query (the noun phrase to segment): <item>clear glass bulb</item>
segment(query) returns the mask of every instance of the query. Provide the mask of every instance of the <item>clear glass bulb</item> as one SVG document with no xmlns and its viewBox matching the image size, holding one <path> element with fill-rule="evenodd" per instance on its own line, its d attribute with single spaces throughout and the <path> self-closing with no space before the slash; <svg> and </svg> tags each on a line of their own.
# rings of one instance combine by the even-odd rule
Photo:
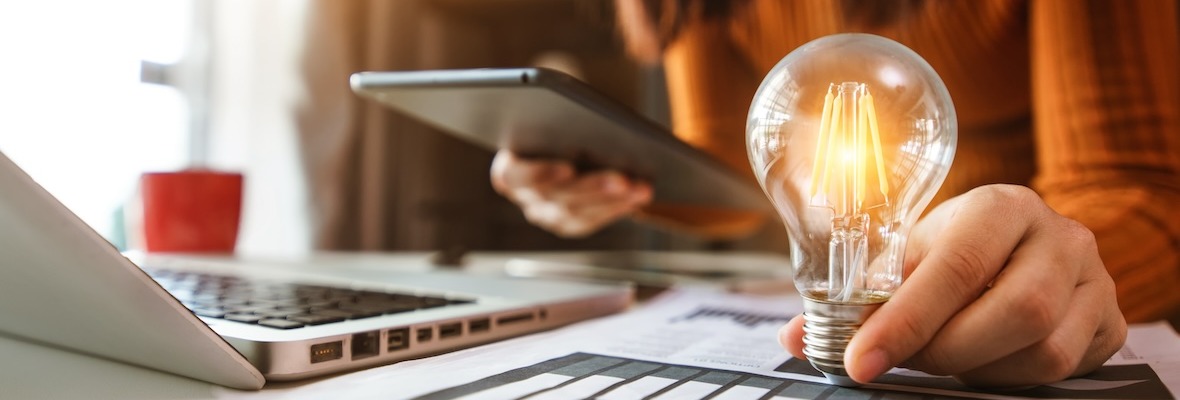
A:
<svg viewBox="0 0 1180 400">
<path fill-rule="evenodd" d="M 769 72 L 757 91 L 750 108 L 747 125 L 747 149 L 753 172 L 788 228 L 794 281 L 805 302 L 805 352 L 812 364 L 837 385 L 855 385 L 843 368 L 844 348 L 862 322 L 901 285 L 907 235 L 941 185 L 952 162 L 956 146 L 957 118 L 947 89 L 932 67 L 912 50 L 892 40 L 869 34 L 837 34 L 816 39 L 789 53 Z"/>
</svg>

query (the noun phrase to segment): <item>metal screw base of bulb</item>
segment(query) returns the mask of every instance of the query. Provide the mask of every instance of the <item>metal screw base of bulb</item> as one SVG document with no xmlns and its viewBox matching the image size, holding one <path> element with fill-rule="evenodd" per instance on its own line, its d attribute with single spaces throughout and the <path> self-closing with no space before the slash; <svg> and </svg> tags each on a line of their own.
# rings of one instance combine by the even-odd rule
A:
<svg viewBox="0 0 1180 400">
<path fill-rule="evenodd" d="M 830 303 L 804 298 L 804 353 L 815 368 L 824 374 L 832 384 L 847 387 L 860 386 L 849 377 L 844 367 L 844 356 L 846 347 L 861 325 L 882 303 L 864 304 Z"/>
</svg>

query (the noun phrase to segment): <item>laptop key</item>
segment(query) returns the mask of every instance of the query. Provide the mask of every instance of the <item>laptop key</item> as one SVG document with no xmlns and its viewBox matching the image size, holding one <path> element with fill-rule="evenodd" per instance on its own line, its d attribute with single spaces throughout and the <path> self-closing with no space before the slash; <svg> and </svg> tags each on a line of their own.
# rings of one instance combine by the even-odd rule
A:
<svg viewBox="0 0 1180 400">
<path fill-rule="evenodd" d="M 289 320 L 303 323 L 309 325 L 316 325 L 344 321 L 346 318 L 335 316 L 331 316 L 311 314 L 302 314 L 288 317 Z"/>
<path fill-rule="evenodd" d="M 323 308 L 334 308 L 340 303 L 335 301 L 317 300 L 311 300 L 302 305 L 310 309 Z"/>
<path fill-rule="evenodd" d="M 378 312 L 384 314 L 390 314 L 416 310 L 419 307 L 418 304 L 412 304 L 397 302 L 398 303 L 391 302 L 389 303 L 348 303 L 339 305 L 341 309 L 355 309 Z"/>
<path fill-rule="evenodd" d="M 353 318 L 353 314 L 344 310 L 336 309 L 325 309 L 309 313 L 312 315 L 315 315 L 329 317 L 337 317 L 345 319 Z"/>
<path fill-rule="evenodd" d="M 247 304 L 249 300 L 238 298 L 227 298 L 218 302 L 219 306 L 223 307 L 230 306 L 243 306 Z"/>
<path fill-rule="evenodd" d="M 199 316 L 207 317 L 212 318 L 224 318 L 225 312 L 221 310 L 213 308 L 205 308 L 197 307 L 190 310 L 195 314 Z"/>
<path fill-rule="evenodd" d="M 265 319 L 258 321 L 259 325 L 273 328 L 284 329 L 290 329 L 297 328 L 305 326 L 303 323 L 295 321 L 283 319 L 275 319 Z"/>
<path fill-rule="evenodd" d="M 258 315 L 253 314 L 235 313 L 224 314 L 224 319 L 237 322 L 248 323 L 255 323 L 263 319 L 263 317 Z"/>
<path fill-rule="evenodd" d="M 279 309 L 253 312 L 256 314 L 267 318 L 282 319 L 294 315 L 306 314 L 307 310 L 300 308 L 281 308 Z"/>
</svg>

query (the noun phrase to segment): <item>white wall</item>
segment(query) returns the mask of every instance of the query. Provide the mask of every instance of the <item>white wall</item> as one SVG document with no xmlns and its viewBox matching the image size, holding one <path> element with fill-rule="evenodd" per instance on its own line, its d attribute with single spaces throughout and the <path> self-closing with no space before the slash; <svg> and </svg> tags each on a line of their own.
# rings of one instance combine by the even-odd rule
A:
<svg viewBox="0 0 1180 400">
<path fill-rule="evenodd" d="M 311 250 L 311 238 L 307 199 L 293 116 L 295 101 L 302 93 L 299 59 L 303 36 L 305 0 L 217 0 L 212 2 L 213 40 L 210 47 L 209 162 L 212 167 L 243 171 L 246 181 L 242 228 L 238 244 L 238 253 L 256 256 L 298 256 Z"/>
<path fill-rule="evenodd" d="M 311 248 L 306 199 L 292 115 L 293 100 L 302 92 L 298 71 L 306 0 L 48 0 L 0 2 L 0 141 L 0 149 L 101 234 L 118 243 L 124 239 L 118 212 L 133 198 L 140 173 L 147 171 L 173 171 L 191 165 L 189 131 L 204 125 L 209 133 L 208 166 L 246 173 L 243 221 L 238 250 L 245 255 L 301 255 Z M 161 64 L 181 63 L 169 70 L 170 78 L 187 90 L 208 84 L 208 99 L 193 102 L 171 87 L 140 83 L 140 61 L 144 59 Z M 207 7 L 214 34 L 212 42 L 201 42 L 199 35 L 190 35 L 195 7 Z M 209 105 L 207 119 L 190 125 L 189 112 L 201 110 L 201 104 Z M 127 233 L 134 249 L 137 227 L 131 224 Z M 206 70 L 211 81 L 199 82 Z"/>
<path fill-rule="evenodd" d="M 168 87 L 139 83 L 139 64 L 143 58 L 167 63 L 178 57 L 187 29 L 183 18 L 185 1 L 156 2 L 152 0 L 56 0 L 48 1 L 0 1 L 0 149 L 99 233 L 119 242 L 119 210 L 133 194 L 140 174 L 145 171 L 178 169 L 185 165 L 187 148 L 185 125 L 186 104 L 179 92 Z"/>
</svg>

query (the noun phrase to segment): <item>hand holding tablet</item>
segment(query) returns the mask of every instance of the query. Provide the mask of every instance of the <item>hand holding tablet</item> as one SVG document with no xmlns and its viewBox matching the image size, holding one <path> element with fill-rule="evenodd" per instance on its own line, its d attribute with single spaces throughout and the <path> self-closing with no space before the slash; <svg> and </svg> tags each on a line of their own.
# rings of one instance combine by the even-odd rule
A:
<svg viewBox="0 0 1180 400">
<path fill-rule="evenodd" d="M 614 170 L 624 174 L 632 182 L 645 182 L 651 185 L 653 202 L 741 210 L 770 211 L 770 205 L 757 185 L 700 151 L 679 140 L 665 129 L 574 78 L 554 70 L 538 68 L 487 69 L 386 72 L 359 72 L 350 77 L 354 92 L 418 119 L 467 141 L 494 151 L 506 150 L 525 159 L 567 160 L 578 171 Z"/>
</svg>

